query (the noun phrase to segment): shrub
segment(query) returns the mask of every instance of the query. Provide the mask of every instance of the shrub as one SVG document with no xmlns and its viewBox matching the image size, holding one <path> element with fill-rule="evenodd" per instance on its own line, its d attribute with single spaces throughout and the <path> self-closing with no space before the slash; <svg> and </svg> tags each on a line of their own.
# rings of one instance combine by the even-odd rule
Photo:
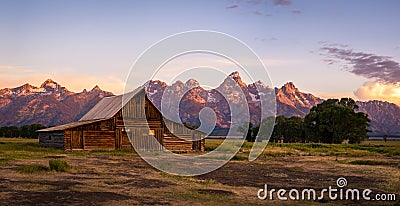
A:
<svg viewBox="0 0 400 206">
<path fill-rule="evenodd" d="M 61 160 L 49 160 L 49 164 L 51 172 L 52 171 L 61 172 L 65 172 L 72 168 L 73 167 L 66 162 L 67 161 Z"/>
<path fill-rule="evenodd" d="M 49 171 L 49 168 L 43 165 L 39 164 L 34 164 L 30 165 L 24 165 L 18 168 L 18 172 L 25 173 L 36 173 Z"/>
</svg>

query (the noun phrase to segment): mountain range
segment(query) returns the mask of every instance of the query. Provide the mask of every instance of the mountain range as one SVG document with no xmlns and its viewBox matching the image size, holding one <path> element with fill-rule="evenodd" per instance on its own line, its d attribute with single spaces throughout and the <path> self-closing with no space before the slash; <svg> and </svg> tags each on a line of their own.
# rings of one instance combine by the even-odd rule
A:
<svg viewBox="0 0 400 206">
<path fill-rule="evenodd" d="M 277 115 L 304 117 L 312 107 L 324 101 L 310 93 L 301 92 L 291 81 L 279 88 L 271 88 L 259 81 L 249 84 L 243 82 L 238 72 L 233 72 L 216 89 L 206 90 L 193 78 L 185 82 L 178 81 L 169 86 L 164 82 L 158 80 L 150 81 L 146 84 L 147 93 L 150 100 L 160 109 L 163 93 L 181 100 L 178 106 L 179 116 L 182 121 L 194 125 L 199 125 L 199 113 L 202 108 L 209 107 L 216 113 L 216 128 L 229 128 L 231 123 L 230 108 L 227 101 L 232 102 L 234 109 L 245 112 L 248 106 L 251 121 L 256 124 L 260 121 L 260 98 L 275 93 Z M 57 125 L 78 120 L 99 101 L 104 97 L 113 96 L 111 92 L 103 91 L 97 86 L 90 90 L 76 93 L 69 90 L 48 78 L 40 87 L 27 84 L 14 88 L 0 89 L 0 126 L 21 126 L 27 124 Z M 356 101 L 360 111 L 368 114 L 371 121 L 370 135 L 400 135 L 400 107 L 392 103 L 374 100 L 366 102 Z M 236 82 L 238 86 L 232 86 L 232 80 Z M 247 105 L 243 105 L 243 101 L 247 102 Z"/>
<path fill-rule="evenodd" d="M 6 88 L 0 90 L 0 126 L 20 126 L 28 124 L 57 125 L 75 121 L 77 120 L 87 112 L 99 101 L 104 97 L 114 95 L 110 92 L 101 90 L 97 85 L 92 89 L 90 91 L 84 90 L 78 93 L 73 92 L 62 86 L 50 79 L 48 79 L 39 87 L 33 86 L 28 83 L 16 88 Z"/>
</svg>

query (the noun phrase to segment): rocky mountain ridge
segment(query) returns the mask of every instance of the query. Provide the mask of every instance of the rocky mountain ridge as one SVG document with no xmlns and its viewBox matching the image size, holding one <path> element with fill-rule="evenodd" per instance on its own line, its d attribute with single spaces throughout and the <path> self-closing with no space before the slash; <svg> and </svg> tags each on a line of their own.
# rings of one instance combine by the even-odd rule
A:
<svg viewBox="0 0 400 206">
<path fill-rule="evenodd" d="M 233 103 L 234 109 L 240 112 L 246 112 L 248 107 L 251 121 L 256 124 L 260 121 L 260 97 L 267 101 L 271 101 L 271 95 L 276 95 L 276 109 L 277 115 L 304 117 L 312 107 L 324 101 L 312 94 L 300 91 L 293 82 L 289 82 L 279 88 L 272 88 L 259 81 L 249 84 L 243 82 L 238 72 L 233 72 L 216 89 L 206 90 L 201 87 L 199 82 L 194 79 L 190 79 L 186 82 L 178 81 L 169 86 L 164 82 L 157 80 L 149 81 L 146 88 L 149 99 L 160 109 L 163 93 L 180 100 L 179 105 L 167 105 L 171 111 L 179 111 L 179 117 L 182 121 L 194 125 L 199 125 L 199 112 L 206 107 L 212 108 L 216 115 L 216 123 L 218 128 L 230 128 L 232 120 L 231 113 L 227 100 Z M 14 88 L 0 89 L 0 126 L 21 126 L 27 124 L 59 125 L 77 120 L 93 107 L 96 103 L 104 97 L 114 95 L 110 92 L 104 91 L 97 85 L 89 91 L 85 90 L 77 93 L 70 91 L 49 78 L 39 87 L 27 84 Z M 400 107 L 394 103 L 375 101 L 364 102 L 358 101 L 359 111 L 367 113 L 371 121 L 372 135 L 400 135 Z"/>
<path fill-rule="evenodd" d="M 211 108 L 216 114 L 217 121 L 216 122 L 217 126 L 221 128 L 230 128 L 230 110 L 227 102 L 221 93 L 225 93 L 228 100 L 234 104 L 240 102 L 240 97 L 239 93 L 243 92 L 245 98 L 248 104 L 251 120 L 254 124 L 258 124 L 260 117 L 260 98 L 264 94 L 274 92 L 276 96 L 276 114 L 288 117 L 293 116 L 297 116 L 304 117 L 310 110 L 314 106 L 322 102 L 322 99 L 311 94 L 300 91 L 293 82 L 289 82 L 279 88 L 271 88 L 260 81 L 251 84 L 247 84 L 243 82 L 238 72 L 232 72 L 217 89 L 207 90 L 203 89 L 196 80 L 191 79 L 184 83 L 179 80 L 170 86 L 163 82 L 159 81 L 149 81 L 147 88 L 147 93 L 150 99 L 160 110 L 161 106 L 161 98 L 166 88 L 168 88 L 168 94 L 174 93 L 176 99 L 182 99 L 180 103 L 179 117 L 182 121 L 194 125 L 199 125 L 199 120 L 198 116 L 201 109 L 207 107 Z M 392 103 L 374 100 L 366 102 L 358 101 L 359 111 L 368 114 L 371 121 L 370 129 L 372 131 L 371 135 L 393 135 L 400 136 L 400 107 Z M 239 87 L 235 88 L 228 79 L 234 80 Z M 243 109 L 238 105 L 236 109 Z M 240 87 L 241 91 L 237 91 Z"/>
<path fill-rule="evenodd" d="M 71 122 L 77 120 L 88 111 L 100 100 L 104 97 L 114 95 L 110 92 L 101 90 L 97 85 L 89 91 L 85 90 L 81 92 L 77 93 L 70 91 L 56 82 L 49 78 L 38 87 L 28 84 L 28 83 L 16 88 L 6 88 L 0 90 L 0 126 L 21 126 L 26 124 L 30 124 L 57 125 Z"/>
</svg>

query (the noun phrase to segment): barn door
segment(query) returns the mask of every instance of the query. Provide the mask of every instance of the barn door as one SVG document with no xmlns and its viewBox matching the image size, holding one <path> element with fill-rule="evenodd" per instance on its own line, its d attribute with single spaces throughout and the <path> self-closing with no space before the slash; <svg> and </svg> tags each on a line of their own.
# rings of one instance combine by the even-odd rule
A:
<svg viewBox="0 0 400 206">
<path fill-rule="evenodd" d="M 201 135 L 198 134 L 194 132 L 192 132 L 192 150 L 198 151 L 202 151 L 201 144 L 202 144 Z"/>
<path fill-rule="evenodd" d="M 157 128 L 156 130 L 155 128 L 155 133 L 154 135 L 160 145 L 157 148 L 157 150 L 161 150 L 160 151 L 164 148 L 161 147 L 164 145 L 163 138 L 164 137 L 163 130 L 162 128 Z"/>
<path fill-rule="evenodd" d="M 115 145 L 116 149 L 122 149 L 123 144 L 123 140 L 122 129 L 118 128 L 115 131 Z"/>
<path fill-rule="evenodd" d="M 83 131 L 72 131 L 71 146 L 72 149 L 84 149 L 83 146 Z"/>
</svg>

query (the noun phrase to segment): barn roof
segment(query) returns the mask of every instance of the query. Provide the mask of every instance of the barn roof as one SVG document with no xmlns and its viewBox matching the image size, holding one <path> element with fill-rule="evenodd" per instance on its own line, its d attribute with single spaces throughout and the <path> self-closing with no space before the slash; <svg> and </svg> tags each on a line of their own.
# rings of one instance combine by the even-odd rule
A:
<svg viewBox="0 0 400 206">
<path fill-rule="evenodd" d="M 83 121 L 101 119 L 107 119 L 111 118 L 119 111 L 123 108 L 123 99 L 124 95 L 117 95 L 119 96 L 106 97 L 101 100 L 87 113 L 78 121 Z M 144 86 L 142 86 L 129 93 L 125 94 L 125 98 L 128 100 L 135 96 L 142 91 L 144 91 Z M 124 101 L 127 102 L 129 101 Z"/>
<path fill-rule="evenodd" d="M 93 120 L 81 121 L 69 123 L 57 126 L 44 129 L 39 130 L 36 132 L 46 132 L 57 131 L 61 131 L 66 129 L 75 127 L 80 126 L 87 124 L 88 124 L 101 121 L 105 119 L 96 119 L 98 120 Z"/>
</svg>

